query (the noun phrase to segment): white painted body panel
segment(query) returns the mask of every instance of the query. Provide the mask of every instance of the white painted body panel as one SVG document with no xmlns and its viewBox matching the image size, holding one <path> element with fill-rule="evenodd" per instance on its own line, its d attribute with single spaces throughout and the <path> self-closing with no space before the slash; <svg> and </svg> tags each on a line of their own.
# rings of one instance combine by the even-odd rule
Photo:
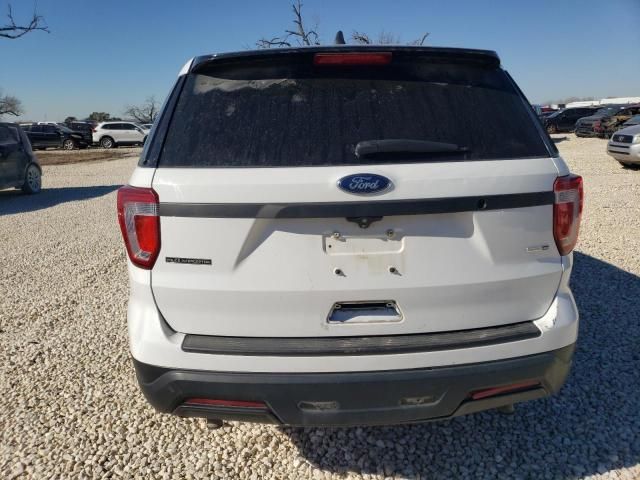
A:
<svg viewBox="0 0 640 480">
<path fill-rule="evenodd" d="M 173 331 L 164 321 L 157 308 L 150 287 L 151 272 L 134 267 L 129 261 L 130 295 L 128 311 L 128 328 L 131 352 L 134 358 L 140 362 L 167 368 L 227 372 L 270 372 L 274 373 L 375 371 L 384 370 L 395 370 L 480 363 L 496 360 L 524 356 L 554 350 L 575 343 L 578 331 L 578 312 L 568 285 L 571 269 L 572 255 L 563 258 L 563 274 L 556 297 L 546 313 L 535 322 L 542 333 L 538 338 L 489 346 L 422 353 L 390 355 L 307 357 L 215 355 L 183 352 L 181 346 L 185 334 Z"/>
<path fill-rule="evenodd" d="M 275 337 L 308 337 L 418 333 L 476 328 L 537 319 L 546 314 L 555 296 L 562 273 L 561 261 L 552 235 L 552 205 L 433 215 L 387 216 L 364 230 L 343 218 L 313 219 L 192 218 L 161 217 L 161 251 L 151 276 L 155 302 L 169 326 L 177 332 L 209 335 Z M 339 167 L 228 169 L 156 169 L 152 184 L 162 203 L 292 203 L 435 198 L 551 191 L 559 170 L 551 158 L 533 159 Z M 402 312 L 402 321 L 328 323 L 327 317 L 334 302 L 395 300 Z M 343 176 L 364 171 L 389 177 L 395 185 L 391 191 L 375 197 L 356 196 L 338 190 L 335 183 Z M 211 259 L 212 265 L 167 264 L 165 257 Z M 527 247 L 548 246 L 544 251 L 528 252 Z M 333 239 L 332 233 L 340 232 L 340 240 Z M 389 267 L 396 268 L 399 274 L 389 273 Z M 394 238 L 388 238 L 387 230 L 393 230 Z M 335 275 L 335 268 L 343 271 L 345 275 Z"/>
</svg>

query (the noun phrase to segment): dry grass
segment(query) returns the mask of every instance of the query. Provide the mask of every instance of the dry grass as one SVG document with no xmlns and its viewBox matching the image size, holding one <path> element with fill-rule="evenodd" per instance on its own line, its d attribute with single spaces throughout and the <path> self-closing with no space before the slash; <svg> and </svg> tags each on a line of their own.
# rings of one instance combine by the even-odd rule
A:
<svg viewBox="0 0 640 480">
<path fill-rule="evenodd" d="M 81 150 L 65 151 L 67 150 L 44 150 L 34 152 L 36 155 L 40 164 L 44 166 L 102 161 L 109 161 L 139 155 L 142 149 L 139 147 L 121 147 L 113 149 L 92 148 Z"/>
</svg>

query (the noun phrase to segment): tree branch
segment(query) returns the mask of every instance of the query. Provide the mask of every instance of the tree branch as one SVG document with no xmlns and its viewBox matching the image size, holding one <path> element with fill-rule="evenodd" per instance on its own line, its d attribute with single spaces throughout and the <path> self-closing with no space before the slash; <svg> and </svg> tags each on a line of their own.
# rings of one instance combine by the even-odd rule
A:
<svg viewBox="0 0 640 480">
<path fill-rule="evenodd" d="M 30 32 L 39 30 L 50 33 L 49 29 L 44 23 L 44 18 L 34 11 L 33 15 L 30 21 L 27 25 L 20 25 L 16 23 L 13 14 L 11 4 L 8 4 L 8 12 L 7 16 L 9 20 L 9 23 L 0 27 L 0 38 L 15 39 L 19 38 Z"/>
<path fill-rule="evenodd" d="M 295 39 L 296 43 L 301 46 L 320 45 L 319 36 L 317 32 L 317 24 L 314 24 L 313 28 L 308 30 L 305 25 L 302 13 L 303 4 L 301 0 L 297 0 L 292 6 L 294 17 L 293 22 L 296 28 L 293 30 L 285 30 L 285 35 L 278 37 L 274 37 L 270 39 L 264 38 L 259 39 L 256 43 L 257 47 L 261 48 L 284 47 L 292 47 L 291 38 Z"/>
<path fill-rule="evenodd" d="M 429 32 L 425 32 L 420 38 L 415 40 L 410 43 L 410 45 L 421 46 L 423 46 L 425 41 L 430 34 Z"/>
<path fill-rule="evenodd" d="M 366 33 L 355 31 L 353 31 L 351 37 L 352 40 L 357 43 L 362 44 L 370 44 L 372 43 L 370 37 Z"/>
<path fill-rule="evenodd" d="M 18 116 L 23 115 L 24 111 L 21 101 L 16 97 L 8 95 L 2 96 L 0 91 L 0 116 L 7 114 L 9 115 Z"/>
</svg>

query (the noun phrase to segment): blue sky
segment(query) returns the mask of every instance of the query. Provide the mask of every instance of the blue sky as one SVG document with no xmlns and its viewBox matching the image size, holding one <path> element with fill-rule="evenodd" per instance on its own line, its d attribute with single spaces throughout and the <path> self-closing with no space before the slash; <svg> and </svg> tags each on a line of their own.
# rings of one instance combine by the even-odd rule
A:
<svg viewBox="0 0 640 480">
<path fill-rule="evenodd" d="M 61 120 L 68 115 L 83 117 L 93 111 L 105 111 L 121 116 L 125 105 L 140 103 L 151 94 L 163 99 L 186 59 L 199 54 L 238 50 L 252 46 L 259 37 L 278 34 L 292 25 L 289 0 L 252 1 L 158 0 L 37 0 L 37 10 L 45 17 L 51 34 L 36 32 L 14 41 L 0 39 L 0 87 L 4 92 L 20 97 L 26 109 L 25 120 Z M 575 96 L 640 96 L 640 0 L 527 0 L 369 1 L 305 0 L 303 11 L 311 23 L 317 19 L 323 42 L 331 42 L 338 28 L 348 33 L 357 29 L 374 35 L 382 30 L 397 33 L 404 42 L 419 37 L 423 31 L 429 31 L 428 45 L 494 49 L 499 53 L 504 67 L 511 73 L 532 102 Z M 33 0 L 12 0 L 15 19 L 27 19 L 33 10 Z M 0 0 L 0 15 L 5 13 L 8 1 Z"/>
</svg>

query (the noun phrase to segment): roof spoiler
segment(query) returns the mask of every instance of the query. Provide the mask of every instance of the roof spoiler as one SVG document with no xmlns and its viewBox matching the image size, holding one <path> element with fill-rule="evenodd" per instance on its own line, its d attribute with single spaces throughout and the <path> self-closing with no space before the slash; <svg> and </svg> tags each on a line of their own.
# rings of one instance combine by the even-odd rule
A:
<svg viewBox="0 0 640 480">
<path fill-rule="evenodd" d="M 383 45 L 339 45 L 252 50 L 200 56 L 193 59 L 189 71 L 195 73 L 202 72 L 209 66 L 226 64 L 247 63 L 269 59 L 281 59 L 288 56 L 295 57 L 309 57 L 311 60 L 316 53 L 342 53 L 391 52 L 396 57 L 406 57 L 414 55 L 424 58 L 431 58 L 436 63 L 465 63 L 492 68 L 498 68 L 501 63 L 496 51 L 456 48 L 413 46 Z M 335 40 L 339 40 L 339 31 Z"/>
</svg>

